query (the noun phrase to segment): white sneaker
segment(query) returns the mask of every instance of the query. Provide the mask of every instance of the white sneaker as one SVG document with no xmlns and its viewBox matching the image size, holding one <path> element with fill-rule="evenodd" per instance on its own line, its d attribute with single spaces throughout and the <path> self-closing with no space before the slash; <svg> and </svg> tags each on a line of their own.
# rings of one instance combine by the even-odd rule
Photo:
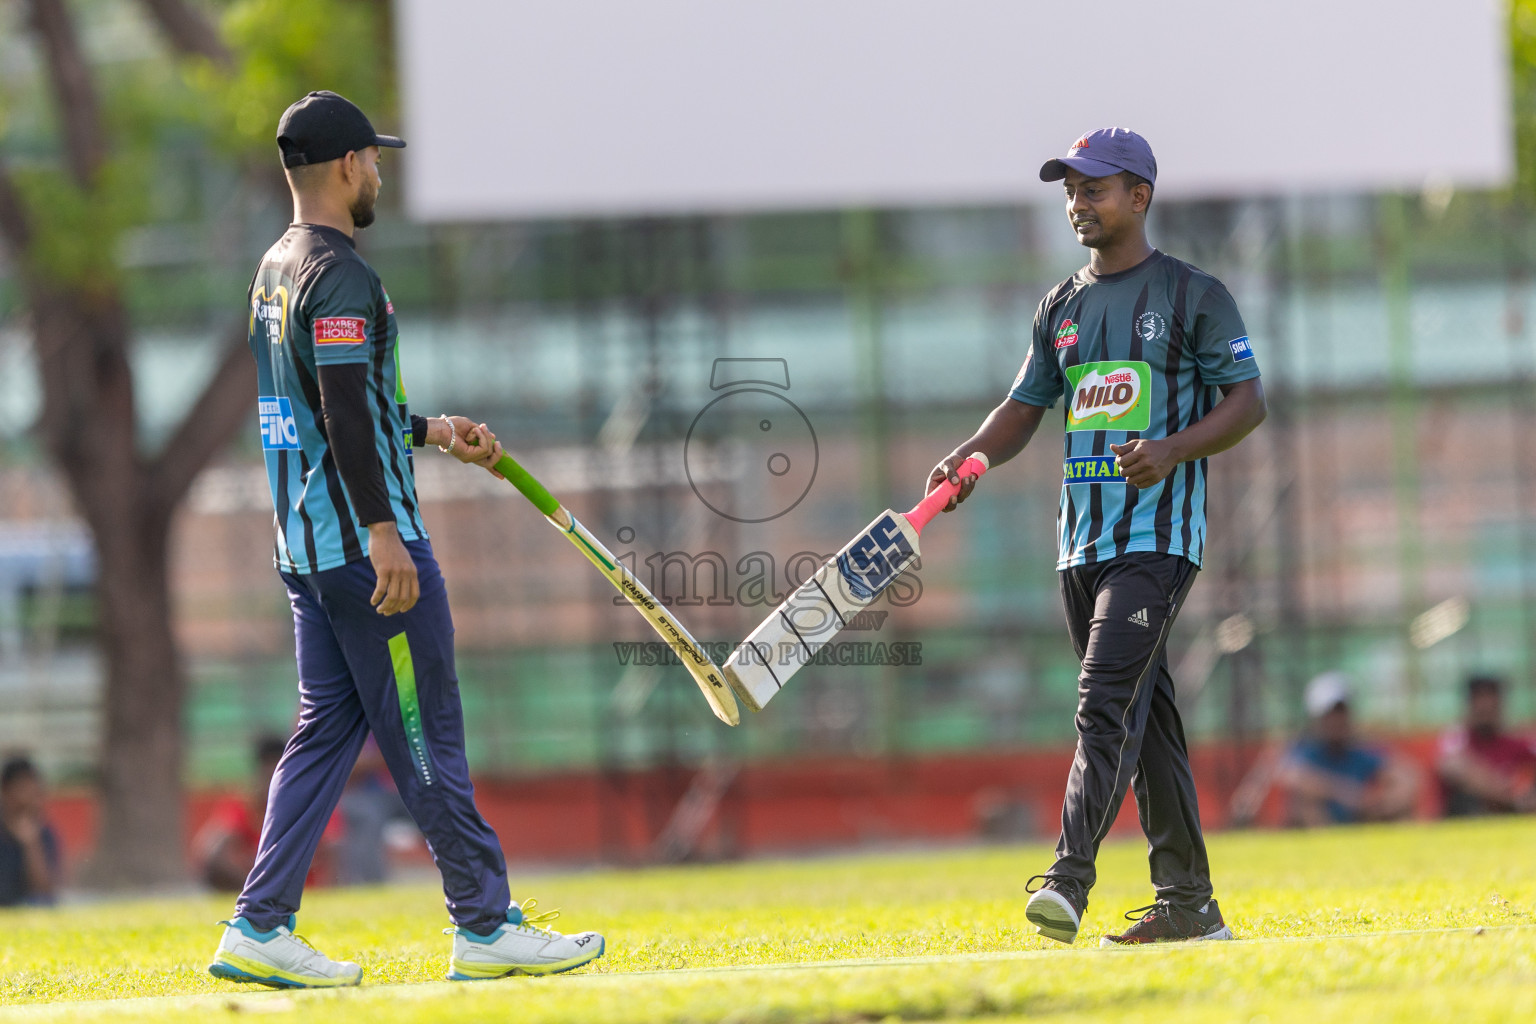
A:
<svg viewBox="0 0 1536 1024">
<path fill-rule="evenodd" d="M 259 932 L 244 917 L 222 922 L 226 927 L 213 960 L 208 969 L 214 977 L 229 981 L 257 983 L 275 988 L 312 988 L 354 986 L 360 983 L 362 970 L 356 963 L 330 960 L 292 932 L 297 920 L 291 914 L 287 923 L 267 932 Z"/>
<path fill-rule="evenodd" d="M 603 936 L 591 931 L 568 935 L 538 926 L 558 918 L 559 910 L 528 916 L 538 901 L 529 899 L 508 908 L 507 921 L 488 935 L 479 935 L 457 927 L 444 930 L 454 937 L 448 980 L 483 980 L 515 975 L 543 975 L 561 973 L 584 965 L 601 956 L 606 948 Z"/>
</svg>

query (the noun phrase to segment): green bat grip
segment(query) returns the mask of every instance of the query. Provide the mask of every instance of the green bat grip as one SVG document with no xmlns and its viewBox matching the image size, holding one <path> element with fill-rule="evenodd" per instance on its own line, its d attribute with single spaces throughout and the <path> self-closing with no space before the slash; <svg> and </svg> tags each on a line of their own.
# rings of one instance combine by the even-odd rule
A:
<svg viewBox="0 0 1536 1024">
<path fill-rule="evenodd" d="M 509 455 L 504 455 L 493 467 L 505 477 L 545 516 L 553 516 L 560 507 L 559 503 L 540 483 Z"/>
</svg>

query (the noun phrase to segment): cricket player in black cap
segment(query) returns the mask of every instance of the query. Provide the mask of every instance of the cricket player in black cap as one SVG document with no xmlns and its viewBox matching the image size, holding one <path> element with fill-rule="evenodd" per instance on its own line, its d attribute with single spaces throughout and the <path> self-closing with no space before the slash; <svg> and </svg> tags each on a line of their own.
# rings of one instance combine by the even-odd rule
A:
<svg viewBox="0 0 1536 1024">
<path fill-rule="evenodd" d="M 330 960 L 293 934 L 305 875 L 365 740 L 370 731 L 441 872 L 449 914 L 455 925 L 448 977 L 458 980 L 562 972 L 589 962 L 604 952 L 604 939 L 593 931 L 568 936 L 544 927 L 553 914 L 528 915 L 534 901 L 511 903 L 501 843 L 476 808 L 465 753 L 463 717 L 454 665 L 453 628 L 444 585 L 422 519 L 415 488 L 412 448 L 432 444 L 462 462 L 490 468 L 503 452 L 487 425 L 458 416 L 427 418 L 409 414 L 399 367 L 395 309 L 378 276 L 354 249 L 354 234 L 374 221 L 380 149 L 404 147 L 399 138 L 378 134 L 359 108 L 335 93 L 314 91 L 288 108 L 279 122 L 277 140 L 294 201 L 294 222 L 263 258 L 249 290 L 250 344 L 258 369 L 258 416 L 275 513 L 275 561 L 293 607 L 301 714 L 273 777 L 258 853 L 209 970 L 221 979 L 295 988 L 357 985 L 362 975 L 357 964 Z"/>
</svg>

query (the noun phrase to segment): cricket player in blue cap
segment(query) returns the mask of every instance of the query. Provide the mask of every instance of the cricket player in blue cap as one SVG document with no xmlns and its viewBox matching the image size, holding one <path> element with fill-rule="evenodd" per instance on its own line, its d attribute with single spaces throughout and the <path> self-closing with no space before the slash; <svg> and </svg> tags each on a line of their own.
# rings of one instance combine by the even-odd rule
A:
<svg viewBox="0 0 1536 1024">
<path fill-rule="evenodd" d="M 1050 291 L 1036 309 L 1031 346 L 1007 396 L 976 432 L 933 469 L 929 487 L 945 479 L 964 484 L 957 502 L 969 494 L 975 478 L 960 480 L 955 471 L 969 453 L 983 452 L 994 468 L 1021 452 L 1056 401 L 1064 402 L 1065 447 L 1058 522 L 1059 582 L 1071 639 L 1080 661 L 1077 748 L 1067 783 L 1056 859 L 1027 905 L 1026 915 L 1041 934 L 1068 944 L 1076 939 L 1094 882 L 1096 854 L 1130 786 L 1148 842 L 1155 903 L 1125 915 L 1134 925 L 1101 941 L 1116 944 L 1232 937 L 1214 897 L 1194 785 L 1166 652 L 1167 638 L 1201 564 L 1206 536 L 1206 458 L 1236 445 L 1265 418 L 1265 404 L 1255 352 L 1233 298 L 1217 279 L 1150 246 L 1145 225 L 1158 174 L 1147 140 L 1124 128 L 1105 128 L 1085 135 L 1039 170 L 1042 181 L 1062 181 L 1070 226 L 1089 253 L 1088 265 Z"/>
</svg>

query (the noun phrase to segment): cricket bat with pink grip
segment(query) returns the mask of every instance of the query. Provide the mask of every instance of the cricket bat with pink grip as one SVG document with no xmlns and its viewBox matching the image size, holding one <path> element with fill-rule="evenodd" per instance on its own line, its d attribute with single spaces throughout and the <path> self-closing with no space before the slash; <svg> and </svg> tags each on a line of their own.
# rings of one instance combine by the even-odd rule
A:
<svg viewBox="0 0 1536 1024">
<path fill-rule="evenodd" d="M 782 603 L 737 647 L 723 667 L 723 674 L 740 701 L 754 710 L 761 710 L 798 671 L 859 612 L 869 606 L 920 554 L 920 532 L 961 489 L 945 479 L 908 513 L 887 510 L 881 514 Z M 958 477 L 981 476 L 988 470 L 988 459 L 977 452 L 965 460 L 957 470 Z"/>
</svg>

